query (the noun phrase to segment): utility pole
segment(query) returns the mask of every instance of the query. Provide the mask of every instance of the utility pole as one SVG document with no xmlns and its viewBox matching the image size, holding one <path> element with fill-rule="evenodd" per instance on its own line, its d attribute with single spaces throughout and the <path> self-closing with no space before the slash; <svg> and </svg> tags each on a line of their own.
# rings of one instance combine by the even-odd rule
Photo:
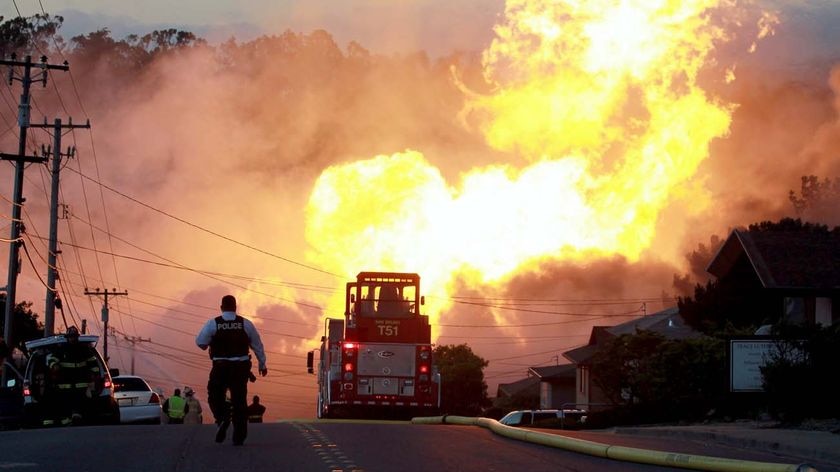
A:
<svg viewBox="0 0 840 472">
<path fill-rule="evenodd" d="M 122 296 L 127 295 L 127 291 L 118 292 L 114 287 L 109 293 L 108 288 L 101 292 L 98 288 L 94 291 L 89 291 L 86 287 L 85 292 L 85 295 L 104 296 L 104 302 L 101 313 L 103 324 L 104 322 L 103 331 L 104 343 L 103 356 L 107 365 L 109 359 L 108 352 L 108 327 L 109 311 L 108 296 Z"/>
<path fill-rule="evenodd" d="M 33 63 L 31 56 L 27 55 L 23 61 L 17 61 L 14 53 L 10 60 L 0 59 L 0 65 L 9 66 L 8 82 L 10 86 L 16 79 L 22 83 L 22 93 L 18 110 L 19 140 L 18 155 L 0 154 L 0 160 L 15 160 L 14 188 L 10 241 L 10 248 L 8 278 L 6 289 L 6 296 L 4 338 L 10 343 L 14 341 L 12 328 L 14 310 L 16 302 L 16 285 L 20 264 L 19 260 L 20 238 L 22 226 L 21 209 L 24 201 L 22 193 L 24 168 L 27 162 L 44 162 L 45 158 L 26 156 L 26 142 L 30 116 L 30 86 L 33 80 L 40 80 L 45 88 L 49 70 L 70 70 L 66 62 L 62 65 L 51 65 L 46 63 L 47 58 L 43 55 L 39 63 Z M 6 384 L 7 370 L 3 365 L 2 378 L 2 385 Z M 15 68 L 23 68 L 23 73 L 17 77 L 15 73 Z M 32 68 L 40 69 L 40 73 L 32 74 Z"/>
<path fill-rule="evenodd" d="M 134 336 L 130 336 L 123 334 L 124 339 L 131 344 L 131 369 L 130 371 L 131 375 L 135 375 L 135 345 L 138 343 L 147 342 L 151 342 L 151 338 L 145 338 Z"/>
<path fill-rule="evenodd" d="M 57 269 L 57 256 L 58 252 L 57 244 L 59 177 L 61 166 L 61 140 L 64 129 L 90 128 L 89 120 L 83 125 L 74 125 L 71 118 L 67 124 L 62 124 L 62 119 L 56 118 L 53 125 L 48 125 L 45 118 L 44 124 L 32 124 L 32 128 L 53 128 L 53 155 L 51 175 L 51 193 L 49 239 L 47 287 L 44 321 L 44 337 L 54 335 L 55 310 Z M 71 159 L 75 152 L 75 148 L 68 148 L 66 156 Z"/>
</svg>

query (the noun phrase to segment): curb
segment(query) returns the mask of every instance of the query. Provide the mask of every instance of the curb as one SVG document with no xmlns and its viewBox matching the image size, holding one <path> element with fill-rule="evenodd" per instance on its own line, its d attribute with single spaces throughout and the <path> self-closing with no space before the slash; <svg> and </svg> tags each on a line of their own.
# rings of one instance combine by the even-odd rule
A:
<svg viewBox="0 0 840 472">
<path fill-rule="evenodd" d="M 415 424 L 452 424 L 484 427 L 499 435 L 518 440 L 610 459 L 655 465 L 700 470 L 727 472 L 817 472 L 814 468 L 806 464 L 786 464 L 738 460 L 706 456 L 684 454 L 609 445 L 586 440 L 572 438 L 508 426 L 491 419 L 446 415 L 434 417 L 417 417 L 410 421 Z"/>
<path fill-rule="evenodd" d="M 742 448 L 756 448 L 793 455 L 810 459 L 836 463 L 840 464 L 840 450 L 832 452 L 806 447 L 807 441 L 802 441 L 796 445 L 787 444 L 778 441 L 752 438 L 739 437 L 723 431 L 707 430 L 690 430 L 678 428 L 659 428 L 617 427 L 612 430 L 617 434 L 639 435 L 657 437 L 668 436 L 694 440 L 706 440 L 735 445 Z"/>
</svg>

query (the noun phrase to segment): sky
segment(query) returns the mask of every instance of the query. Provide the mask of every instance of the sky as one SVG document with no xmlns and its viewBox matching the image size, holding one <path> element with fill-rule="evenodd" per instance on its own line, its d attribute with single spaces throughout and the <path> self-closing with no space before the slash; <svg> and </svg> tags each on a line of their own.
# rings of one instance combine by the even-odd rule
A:
<svg viewBox="0 0 840 472">
<path fill-rule="evenodd" d="M 64 16 L 67 21 L 66 38 L 108 27 L 114 37 L 121 38 L 129 34 L 144 34 L 154 29 L 177 28 L 192 31 L 211 41 L 222 41 L 234 36 L 240 40 L 249 40 L 264 34 L 279 34 L 288 29 L 301 32 L 323 29 L 331 32 L 341 44 L 354 40 L 375 51 L 384 53 L 409 52 L 422 49 L 435 56 L 460 49 L 473 50 L 481 48 L 492 40 L 492 26 L 503 10 L 503 2 L 499 0 L 461 0 L 446 2 L 434 0 L 403 0 L 396 2 L 384 0 L 359 0 L 340 2 L 326 0 L 304 1 L 280 1 L 254 0 L 246 2 L 190 0 L 176 3 L 160 0 L 133 2 L 41 0 L 46 11 Z M 20 13 L 25 16 L 41 12 L 41 5 L 35 0 L 15 0 Z M 8 18 L 17 14 L 11 0 L 4 0 L 0 13 Z"/>
<path fill-rule="evenodd" d="M 318 62 L 286 60 L 281 42 L 255 46 L 256 59 L 227 70 L 212 53 L 200 50 L 155 61 L 139 78 L 111 77 L 104 64 L 71 63 L 72 75 L 50 74 L 51 87 L 32 89 L 38 107 L 33 116 L 91 118 L 93 130 L 66 135 L 79 151 L 62 173 L 62 188 L 71 216 L 60 224 L 65 305 L 100 332 L 99 300 L 82 295 L 84 288 L 113 287 L 130 293 L 112 300 L 113 363 L 125 371 L 133 354 L 127 336 L 152 340 L 134 345 L 138 373 L 164 389 L 203 386 L 208 365 L 192 339 L 226 292 L 237 295 L 243 313 L 256 321 L 269 351 L 270 376 L 248 387 L 265 399 L 269 417 L 308 416 L 314 412 L 314 378 L 305 374 L 305 352 L 316 347 L 326 316 L 341 317 L 343 286 L 361 270 L 394 270 L 420 273 L 436 343 L 467 343 L 490 363 L 486 373 L 492 396 L 498 383 L 522 379 L 528 367 L 561 362 L 563 352 L 587 342 L 592 325 L 615 324 L 674 304 L 677 274 L 703 281 L 704 266 L 687 260 L 685 254 L 738 226 L 792 215 L 788 191 L 798 190 L 801 175 L 838 176 L 838 56 L 840 8 L 836 2 L 722 2 L 717 16 L 675 27 L 668 21 L 643 22 L 651 12 L 605 7 L 590 14 L 569 14 L 567 1 L 532 17 L 539 2 L 487 1 L 246 2 L 113 2 L 2 0 L 0 14 L 7 18 L 46 10 L 67 17 L 60 33 L 66 39 L 107 26 L 115 38 L 171 27 L 191 30 L 217 44 L 234 34 L 241 44 L 261 36 L 326 29 L 343 52 L 352 40 L 373 53 L 396 57 L 360 71 L 353 62 L 323 71 Z M 44 254 L 47 174 L 34 166 L 27 171 L 25 219 L 33 248 Z M 19 277 L 18 300 L 31 300 L 36 313 L 44 309 L 43 264 L 34 253 Z M 16 149 L 14 122 L 18 87 L 0 88 L 0 150 Z M 0 196 L 11 197 L 11 167 L 4 165 Z M 685 18 L 701 18 L 699 2 L 683 2 Z M 838 214 L 810 214 L 818 221 L 839 225 Z M 32 142 L 48 142 L 43 133 L 32 133 Z M 431 61 L 411 54 L 425 50 Z M 47 99 L 57 89 L 62 101 Z"/>
</svg>

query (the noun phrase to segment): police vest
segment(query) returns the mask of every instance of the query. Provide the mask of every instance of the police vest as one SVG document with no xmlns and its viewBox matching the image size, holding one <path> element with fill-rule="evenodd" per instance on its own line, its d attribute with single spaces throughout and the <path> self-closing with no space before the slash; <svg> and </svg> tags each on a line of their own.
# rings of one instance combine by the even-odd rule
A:
<svg viewBox="0 0 840 472">
<path fill-rule="evenodd" d="M 221 316 L 215 317 L 216 328 L 216 332 L 210 344 L 209 354 L 212 359 L 219 358 L 232 358 L 236 357 L 247 356 L 249 352 L 250 341 L 245 330 L 245 319 L 237 315 L 234 320 L 226 320 Z"/>
<path fill-rule="evenodd" d="M 168 399 L 168 417 L 176 419 L 185 417 L 185 410 L 186 400 L 179 396 L 173 396 Z"/>
</svg>

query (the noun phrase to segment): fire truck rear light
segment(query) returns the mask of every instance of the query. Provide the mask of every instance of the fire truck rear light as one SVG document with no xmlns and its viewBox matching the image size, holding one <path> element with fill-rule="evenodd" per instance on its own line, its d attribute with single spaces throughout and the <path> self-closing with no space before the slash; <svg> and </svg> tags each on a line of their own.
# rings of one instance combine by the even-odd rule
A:
<svg viewBox="0 0 840 472">
<path fill-rule="evenodd" d="M 356 344 L 351 342 L 346 342 L 348 343 L 344 343 L 344 349 L 354 349 L 356 346 Z"/>
<path fill-rule="evenodd" d="M 104 381 L 104 385 L 103 387 L 104 389 L 108 389 L 111 388 L 112 385 L 111 380 L 107 379 Z"/>
<path fill-rule="evenodd" d="M 31 392 L 29 386 L 25 386 L 23 390 L 23 395 L 26 396 L 30 396 L 31 394 Z"/>
<path fill-rule="evenodd" d="M 429 369 L 430 368 L 426 365 L 422 365 L 419 367 L 419 371 L 422 373 L 428 373 Z"/>
<path fill-rule="evenodd" d="M 351 363 L 346 363 L 344 366 L 344 370 L 347 371 L 352 371 L 353 369 L 353 364 Z"/>
</svg>

